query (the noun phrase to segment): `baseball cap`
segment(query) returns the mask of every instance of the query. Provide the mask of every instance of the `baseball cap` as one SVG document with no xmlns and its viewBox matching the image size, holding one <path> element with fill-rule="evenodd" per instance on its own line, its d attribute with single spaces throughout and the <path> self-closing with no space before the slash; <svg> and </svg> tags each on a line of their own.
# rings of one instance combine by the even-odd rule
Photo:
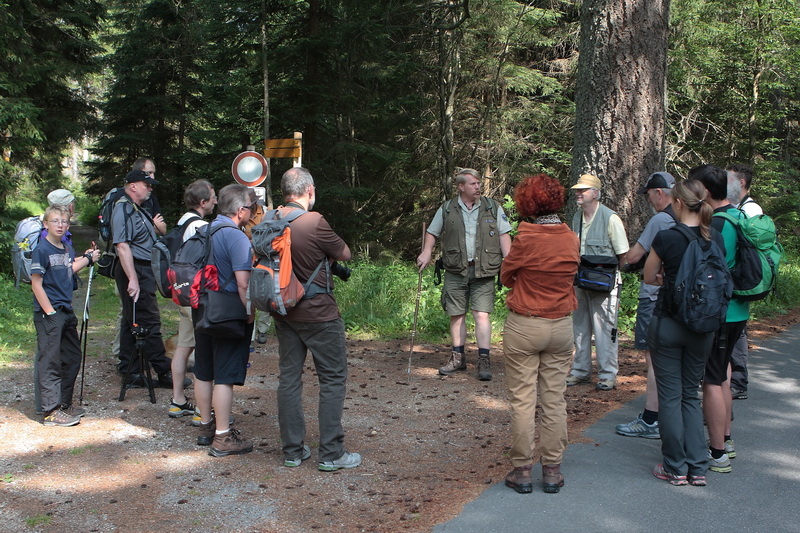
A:
<svg viewBox="0 0 800 533">
<path fill-rule="evenodd" d="M 158 184 L 159 182 L 151 177 L 146 173 L 142 170 L 132 170 L 126 175 L 125 179 L 125 183 L 131 183 L 143 181 L 149 184 Z"/>
<path fill-rule="evenodd" d="M 64 189 L 58 189 L 49 193 L 47 197 L 49 204 L 53 205 L 57 205 L 68 206 L 74 202 L 75 198 L 73 194 L 68 190 Z"/>
<path fill-rule="evenodd" d="M 662 189 L 669 189 L 673 188 L 676 182 L 675 178 L 668 172 L 656 172 L 649 176 L 644 186 L 640 187 L 637 191 L 637 194 L 646 194 L 647 190 L 659 188 Z"/>
<path fill-rule="evenodd" d="M 576 185 L 572 186 L 571 189 L 586 189 L 590 188 L 600 190 L 602 186 L 601 182 L 598 177 L 590 174 L 582 174 Z"/>
</svg>

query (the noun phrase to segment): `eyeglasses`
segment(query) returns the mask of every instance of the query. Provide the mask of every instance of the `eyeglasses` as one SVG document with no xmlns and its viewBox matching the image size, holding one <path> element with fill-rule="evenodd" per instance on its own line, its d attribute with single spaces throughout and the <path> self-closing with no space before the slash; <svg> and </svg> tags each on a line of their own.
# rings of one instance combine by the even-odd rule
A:
<svg viewBox="0 0 800 533">
<path fill-rule="evenodd" d="M 49 223 L 56 225 L 67 225 L 71 222 L 69 220 L 57 219 L 53 220 L 48 220 Z"/>
<path fill-rule="evenodd" d="M 251 205 L 245 205 L 240 207 L 243 208 L 250 210 L 251 212 L 255 210 L 257 204 L 253 204 Z"/>
</svg>

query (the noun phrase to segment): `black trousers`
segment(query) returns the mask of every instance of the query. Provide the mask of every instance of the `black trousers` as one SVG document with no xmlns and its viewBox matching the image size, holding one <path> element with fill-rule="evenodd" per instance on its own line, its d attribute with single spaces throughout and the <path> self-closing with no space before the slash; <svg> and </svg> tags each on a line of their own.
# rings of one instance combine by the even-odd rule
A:
<svg viewBox="0 0 800 533">
<path fill-rule="evenodd" d="M 123 311 L 123 320 L 120 338 L 120 348 L 118 369 L 120 373 L 125 373 L 130 365 L 132 373 L 140 373 L 141 369 L 138 360 L 132 360 L 135 347 L 135 338 L 131 331 L 134 321 L 134 309 L 135 311 L 135 321 L 139 326 L 148 330 L 145 346 L 145 354 L 156 373 L 162 375 L 171 371 L 171 361 L 167 356 L 161 333 L 160 313 L 156 296 L 156 287 L 152 268 L 149 263 L 134 259 L 134 268 L 138 278 L 140 289 L 139 299 L 135 304 L 127 292 L 129 280 L 120 263 L 117 267 L 115 279 L 118 288 Z"/>
</svg>

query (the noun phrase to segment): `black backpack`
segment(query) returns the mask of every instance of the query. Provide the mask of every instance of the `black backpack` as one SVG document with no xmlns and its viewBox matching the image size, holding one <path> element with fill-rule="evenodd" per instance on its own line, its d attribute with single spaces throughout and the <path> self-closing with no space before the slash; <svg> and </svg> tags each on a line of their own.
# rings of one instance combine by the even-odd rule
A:
<svg viewBox="0 0 800 533">
<path fill-rule="evenodd" d="M 660 297 L 666 298 L 670 305 L 669 310 L 672 318 L 690 329 L 699 333 L 709 333 L 717 331 L 724 323 L 728 306 L 733 290 L 733 281 L 722 251 L 715 241 L 706 241 L 698 236 L 684 224 L 678 224 L 668 231 L 676 230 L 687 239 L 689 243 L 681 261 L 675 281 L 667 284 L 664 290 L 660 291 Z"/>
<path fill-rule="evenodd" d="M 151 259 L 151 264 L 155 279 L 156 285 L 160 294 L 166 298 L 172 298 L 172 287 L 168 277 L 168 270 L 177 254 L 178 250 L 184 242 L 183 237 L 187 227 L 192 223 L 203 218 L 198 215 L 194 215 L 181 224 L 172 229 L 156 242 L 152 250 Z"/>
<path fill-rule="evenodd" d="M 101 204 L 100 211 L 98 215 L 98 229 L 101 242 L 107 244 L 107 251 L 109 248 L 108 244 L 112 237 L 111 222 L 113 210 L 116 203 L 125 193 L 124 187 L 118 187 L 110 190 L 105 196 Z"/>
</svg>

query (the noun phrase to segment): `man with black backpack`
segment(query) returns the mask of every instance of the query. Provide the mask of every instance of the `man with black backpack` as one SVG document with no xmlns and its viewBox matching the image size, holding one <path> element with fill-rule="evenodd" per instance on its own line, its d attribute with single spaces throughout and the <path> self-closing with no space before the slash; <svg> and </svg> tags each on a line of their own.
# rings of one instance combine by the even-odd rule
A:
<svg viewBox="0 0 800 533">
<path fill-rule="evenodd" d="M 732 471 L 730 460 L 736 453 L 731 435 L 732 399 L 727 371 L 730 365 L 733 348 L 742 333 L 749 318 L 749 302 L 733 295 L 728 306 L 725 323 L 715 337 L 715 342 L 707 363 L 703 380 L 703 410 L 710 440 L 709 459 L 709 469 L 716 472 L 727 473 Z M 736 265 L 738 244 L 737 229 L 732 223 L 719 214 L 726 213 L 737 219 L 746 217 L 743 213 L 728 201 L 727 194 L 728 177 L 725 171 L 715 166 L 706 164 L 690 169 L 689 178 L 699 179 L 709 193 L 706 202 L 715 210 L 711 226 L 722 234 L 724 242 L 728 267 L 732 273 Z"/>
<path fill-rule="evenodd" d="M 153 185 L 159 183 L 143 170 L 133 170 L 126 175 L 123 196 L 116 201 L 112 214 L 112 241 L 116 248 L 119 259 L 115 273 L 115 279 L 123 309 L 124 323 L 120 333 L 120 347 L 118 371 L 124 376 L 132 364 L 127 385 L 140 386 L 147 384 L 137 361 L 131 361 L 136 341 L 131 329 L 135 321 L 147 334 L 145 352 L 158 377 L 161 386 L 172 387 L 171 363 L 166 354 L 161 332 L 160 314 L 156 298 L 156 286 L 151 264 L 151 252 L 156 240 L 156 231 L 151 216 L 140 207 L 151 195 Z"/>
<path fill-rule="evenodd" d="M 191 307 L 179 307 L 179 323 L 177 347 L 174 352 L 171 365 L 173 380 L 173 394 L 171 402 L 168 408 L 168 415 L 172 418 L 177 418 L 183 416 L 193 416 L 193 425 L 198 425 L 202 422 L 199 413 L 186 397 L 182 384 L 185 377 L 187 362 L 195 346 L 194 326 L 191 315 Z M 188 186 L 184 193 L 184 202 L 188 209 L 178 221 L 176 230 L 183 228 L 181 242 L 184 242 L 196 233 L 197 229 L 207 224 L 204 218 L 211 215 L 217 203 L 217 197 L 212 184 L 206 180 L 197 180 Z"/>
</svg>

